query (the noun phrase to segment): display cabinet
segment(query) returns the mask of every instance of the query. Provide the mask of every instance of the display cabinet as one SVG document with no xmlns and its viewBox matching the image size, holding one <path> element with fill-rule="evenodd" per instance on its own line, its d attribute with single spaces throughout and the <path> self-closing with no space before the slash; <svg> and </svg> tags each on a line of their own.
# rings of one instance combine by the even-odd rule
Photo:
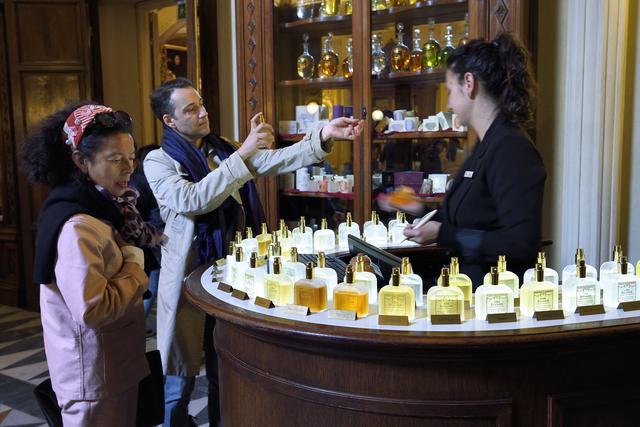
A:
<svg viewBox="0 0 640 427">
<path fill-rule="evenodd" d="M 242 131 L 246 135 L 250 116 L 261 110 L 277 133 L 277 147 L 285 147 L 301 139 L 309 128 L 342 115 L 366 119 L 363 134 L 354 141 L 336 141 L 332 152 L 325 162 L 291 174 L 260 180 L 259 187 L 271 229 L 282 219 L 295 224 L 303 214 L 311 227 L 326 218 L 330 227 L 335 229 L 347 211 L 361 224 L 377 209 L 378 194 L 392 191 L 402 185 L 411 187 L 424 203 L 437 207 L 443 200 L 446 180 L 431 187 L 422 185 L 431 173 L 434 181 L 453 177 L 474 145 L 474 135 L 454 125 L 453 118 L 447 115 L 447 96 L 442 65 L 449 51 L 470 38 L 489 38 L 503 31 L 514 32 L 529 45 L 530 1 L 438 0 L 425 1 L 403 0 L 376 0 L 355 2 L 347 0 L 237 0 L 239 68 L 240 116 Z M 446 115 L 439 119 L 434 116 L 441 112 Z M 382 213 L 383 222 L 391 218 Z M 441 46 L 434 48 L 433 39 Z"/>
</svg>

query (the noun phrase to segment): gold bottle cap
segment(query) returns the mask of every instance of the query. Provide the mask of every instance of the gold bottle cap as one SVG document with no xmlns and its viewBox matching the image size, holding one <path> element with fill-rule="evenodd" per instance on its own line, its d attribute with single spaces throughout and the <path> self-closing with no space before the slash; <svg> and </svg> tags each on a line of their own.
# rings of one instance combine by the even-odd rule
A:
<svg viewBox="0 0 640 427">
<path fill-rule="evenodd" d="M 546 259 L 545 252 L 541 251 L 539 253 L 538 251 L 537 262 L 537 263 L 542 264 L 543 271 L 546 267 Z"/>
<path fill-rule="evenodd" d="M 305 232 L 306 225 L 306 221 L 304 216 L 301 216 L 300 219 L 299 224 L 300 232 L 303 233 Z"/>
<path fill-rule="evenodd" d="M 274 247 L 274 256 L 281 256 L 282 254 L 282 248 L 280 242 L 275 242 Z"/>
<path fill-rule="evenodd" d="M 242 241 L 242 235 L 241 231 L 237 231 L 236 234 L 236 245 L 240 245 Z"/>
<path fill-rule="evenodd" d="M 236 243 L 234 242 L 230 242 L 229 245 L 228 255 L 235 255 L 235 251 Z"/>
<path fill-rule="evenodd" d="M 257 254 L 256 252 L 252 252 L 250 258 L 250 267 L 252 268 L 256 268 L 257 266 Z"/>
<path fill-rule="evenodd" d="M 236 257 L 236 262 L 242 262 L 243 260 L 243 254 L 242 247 L 238 246 L 236 249 L 235 255 Z"/>
<path fill-rule="evenodd" d="M 357 256 L 356 263 L 356 271 L 359 272 L 363 272 L 365 271 L 364 264 L 364 258 L 362 254 L 358 254 Z"/>
<path fill-rule="evenodd" d="M 400 272 L 399 268 L 395 267 L 392 269 L 391 284 L 394 286 L 399 286 L 400 282 Z"/>
<path fill-rule="evenodd" d="M 499 283 L 499 272 L 497 267 L 491 267 L 491 273 L 490 271 L 491 279 L 491 284 L 494 285 L 498 285 Z"/>
<path fill-rule="evenodd" d="M 284 230 L 285 225 L 285 221 L 284 219 L 280 219 L 279 222 L 279 230 L 282 231 Z"/>
<path fill-rule="evenodd" d="M 376 212 L 375 216 L 372 216 L 372 218 L 373 224 L 378 225 L 379 223 L 379 217 L 377 213 Z"/>
<path fill-rule="evenodd" d="M 628 260 L 626 256 L 622 255 L 620 255 L 618 265 L 618 273 L 623 274 L 627 274 L 628 272 Z"/>
<path fill-rule="evenodd" d="M 402 213 L 401 211 L 396 211 L 396 219 L 397 221 L 401 221 L 401 217 Z"/>
<path fill-rule="evenodd" d="M 296 247 L 292 247 L 290 250 L 290 254 L 291 262 L 298 262 L 298 252 Z"/>
<path fill-rule="evenodd" d="M 406 223 L 406 216 L 405 212 L 400 212 L 400 220 L 398 220 L 402 223 Z"/>
<path fill-rule="evenodd" d="M 371 221 L 373 222 L 375 217 L 377 216 L 377 212 L 374 210 L 372 210 L 371 215 Z"/>
<path fill-rule="evenodd" d="M 320 268 L 325 268 L 326 266 L 326 258 L 325 253 L 321 251 L 321 252 L 318 253 L 317 261 L 319 269 Z"/>
<path fill-rule="evenodd" d="M 261 225 L 261 234 L 268 234 L 267 225 L 267 224 L 263 222 Z"/>
<path fill-rule="evenodd" d="M 275 258 L 273 262 L 273 274 L 281 274 L 281 267 L 280 258 Z"/>
<path fill-rule="evenodd" d="M 353 266 L 350 264 L 348 264 L 345 273 L 345 283 L 349 284 L 353 284 L 354 280 L 354 273 Z"/>
<path fill-rule="evenodd" d="M 314 268 L 313 262 L 309 262 L 306 264 L 305 275 L 306 279 L 310 279 L 309 280 L 313 279 L 313 266 Z"/>
<path fill-rule="evenodd" d="M 507 271 L 507 266 L 506 255 L 499 255 L 497 264 L 498 272 L 501 273 Z"/>
<path fill-rule="evenodd" d="M 614 248 L 613 255 L 613 259 L 616 264 L 619 260 L 619 258 L 622 254 L 622 246 L 620 245 L 615 245 Z"/>
<path fill-rule="evenodd" d="M 351 212 L 347 212 L 346 215 L 346 223 L 348 227 L 351 227 L 352 223 L 352 214 Z"/>
<path fill-rule="evenodd" d="M 576 251 L 575 257 L 575 261 L 576 265 L 578 265 L 580 260 L 586 260 L 583 248 L 578 248 Z"/>
<path fill-rule="evenodd" d="M 450 275 L 455 275 L 459 274 L 459 261 L 457 257 L 451 257 L 449 271 Z"/>
<path fill-rule="evenodd" d="M 402 259 L 401 270 L 401 274 L 411 274 L 413 273 L 412 268 L 409 257 L 403 257 Z"/>
<path fill-rule="evenodd" d="M 543 282 L 544 280 L 544 271 L 545 267 L 541 263 L 537 263 L 535 267 L 534 276 L 534 280 L 537 282 Z"/>
<path fill-rule="evenodd" d="M 585 278 L 586 276 L 586 262 L 583 258 L 578 261 L 576 272 L 576 276 L 579 278 Z"/>
<path fill-rule="evenodd" d="M 246 238 L 248 239 L 252 239 L 253 237 L 253 232 L 251 228 L 252 227 L 246 227 Z"/>
<path fill-rule="evenodd" d="M 267 249 L 267 258 L 272 258 L 274 255 L 274 248 L 275 248 L 274 244 L 269 244 L 268 248 Z"/>
<path fill-rule="evenodd" d="M 442 268 L 441 271 L 441 284 L 440 286 L 444 287 L 448 287 L 450 284 L 450 280 L 449 282 L 450 276 L 450 272 L 448 268 Z"/>
<path fill-rule="evenodd" d="M 327 228 L 327 222 L 326 218 L 322 218 L 321 221 L 321 230 L 326 230 Z"/>
</svg>

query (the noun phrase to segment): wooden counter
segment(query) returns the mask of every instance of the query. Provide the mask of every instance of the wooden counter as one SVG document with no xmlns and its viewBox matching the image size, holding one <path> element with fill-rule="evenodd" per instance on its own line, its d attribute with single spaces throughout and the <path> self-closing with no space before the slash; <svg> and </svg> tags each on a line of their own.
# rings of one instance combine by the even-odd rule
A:
<svg viewBox="0 0 640 427">
<path fill-rule="evenodd" d="M 640 402 L 638 361 L 640 354 L 640 317 L 539 328 L 464 332 L 415 332 L 346 328 L 295 321 L 257 313 L 230 305 L 206 292 L 201 282 L 204 265 L 187 277 L 185 295 L 191 303 L 217 318 L 215 337 L 219 363 L 222 419 L 225 426 L 495 426 L 636 426 L 640 424 L 634 405 Z"/>
</svg>

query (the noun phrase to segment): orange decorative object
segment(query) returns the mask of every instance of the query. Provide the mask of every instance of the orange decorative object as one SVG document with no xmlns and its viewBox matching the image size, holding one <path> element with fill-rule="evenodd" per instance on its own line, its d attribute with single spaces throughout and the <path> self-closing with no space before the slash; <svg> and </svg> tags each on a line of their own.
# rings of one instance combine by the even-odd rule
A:
<svg viewBox="0 0 640 427">
<path fill-rule="evenodd" d="M 419 201 L 414 190 L 411 188 L 406 186 L 402 186 L 393 192 L 389 194 L 389 202 L 396 206 L 404 206 L 410 204 L 410 203 Z"/>
</svg>

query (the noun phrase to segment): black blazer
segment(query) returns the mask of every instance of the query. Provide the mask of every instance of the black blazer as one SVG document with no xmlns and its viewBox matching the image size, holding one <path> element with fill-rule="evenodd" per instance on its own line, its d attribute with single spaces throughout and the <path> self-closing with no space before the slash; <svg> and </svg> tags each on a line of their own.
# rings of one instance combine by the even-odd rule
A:
<svg viewBox="0 0 640 427">
<path fill-rule="evenodd" d="M 541 242 L 542 209 L 544 186 L 546 174 L 541 157 L 526 133 L 518 126 L 509 122 L 501 113 L 493 122 L 487 131 L 483 140 L 477 143 L 471 155 L 463 164 L 456 175 L 436 218 L 442 222 L 437 241 L 439 245 L 452 249 L 460 258 L 460 270 L 471 277 L 475 288 L 482 284 L 484 275 L 497 263 L 498 255 L 507 255 L 507 268 L 521 277 L 526 269 L 533 267 Z"/>
</svg>

